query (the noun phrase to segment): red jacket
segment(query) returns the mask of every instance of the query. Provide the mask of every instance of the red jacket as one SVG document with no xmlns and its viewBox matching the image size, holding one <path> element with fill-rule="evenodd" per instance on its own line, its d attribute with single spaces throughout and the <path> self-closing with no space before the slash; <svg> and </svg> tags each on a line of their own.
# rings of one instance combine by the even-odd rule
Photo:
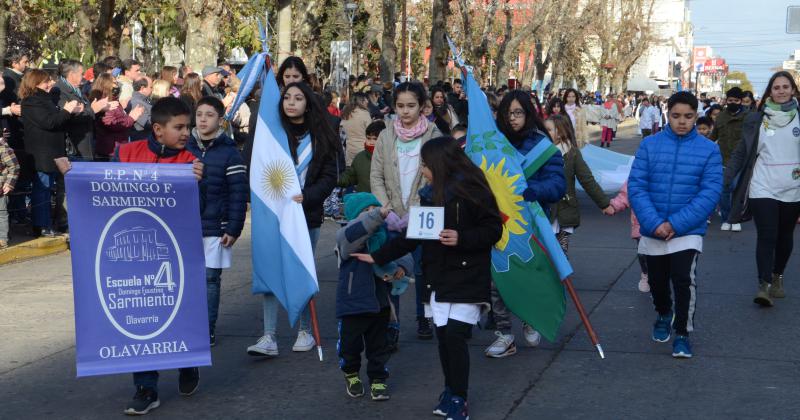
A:
<svg viewBox="0 0 800 420">
<path fill-rule="evenodd" d="M 192 163 L 196 158 L 191 152 L 186 149 L 171 149 L 157 142 L 152 135 L 148 139 L 136 141 L 120 145 L 115 152 L 114 161 L 134 163 Z"/>
</svg>

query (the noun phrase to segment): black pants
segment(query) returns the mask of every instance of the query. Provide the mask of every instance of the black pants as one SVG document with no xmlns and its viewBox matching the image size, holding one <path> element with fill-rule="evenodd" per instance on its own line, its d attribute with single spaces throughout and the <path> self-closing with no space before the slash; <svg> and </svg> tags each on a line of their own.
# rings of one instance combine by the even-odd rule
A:
<svg viewBox="0 0 800 420">
<path fill-rule="evenodd" d="M 696 250 L 685 250 L 671 254 L 656 256 L 647 256 L 648 278 L 655 310 L 661 315 L 668 315 L 673 308 L 673 302 L 671 296 L 670 283 L 675 294 L 674 309 L 675 317 L 673 326 L 678 335 L 686 335 L 693 330 L 693 321 L 695 310 L 697 293 L 696 292 L 695 276 L 698 253 Z"/>
<path fill-rule="evenodd" d="M 467 345 L 467 337 L 473 325 L 452 319 L 448 319 L 446 326 L 436 328 L 436 334 L 438 341 L 439 356 L 445 378 L 445 386 L 449 388 L 454 396 L 459 396 L 466 400 L 468 396 L 469 371 L 470 367 L 468 346 Z"/>
<path fill-rule="evenodd" d="M 642 133 L 642 137 L 645 138 L 651 135 L 652 134 L 652 130 L 650 129 L 641 129 Z"/>
<path fill-rule="evenodd" d="M 765 198 L 757 198 L 748 201 L 757 231 L 756 260 L 759 281 L 771 283 L 773 274 L 783 274 L 785 268 L 793 249 L 793 233 L 800 211 L 800 203 L 785 203 L 777 200 Z"/>
<path fill-rule="evenodd" d="M 339 324 L 339 341 L 338 345 L 341 370 L 347 374 L 359 372 L 361 367 L 361 354 L 366 348 L 366 357 L 368 362 L 367 373 L 370 381 L 384 380 L 389 376 L 386 366 L 391 354 L 387 344 L 387 333 L 390 309 L 386 308 L 379 314 L 350 315 L 342 317 Z"/>
</svg>

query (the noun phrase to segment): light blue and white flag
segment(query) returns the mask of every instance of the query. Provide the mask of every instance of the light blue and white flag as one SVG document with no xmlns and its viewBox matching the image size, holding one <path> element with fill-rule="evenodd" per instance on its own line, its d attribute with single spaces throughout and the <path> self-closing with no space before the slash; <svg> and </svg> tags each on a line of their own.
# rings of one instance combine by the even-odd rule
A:
<svg viewBox="0 0 800 420">
<path fill-rule="evenodd" d="M 290 152 L 287 135 L 281 124 L 279 113 L 280 92 L 272 68 L 269 53 L 261 53 L 253 56 L 239 74 L 242 79 L 242 86 L 229 115 L 233 114 L 259 79 L 262 84 L 262 92 L 255 132 L 250 172 L 253 267 L 253 294 L 273 293 L 287 310 L 290 322 L 293 326 L 310 299 L 319 291 L 312 248 L 302 205 L 293 201 L 291 197 L 302 194 L 295 163 Z"/>
</svg>

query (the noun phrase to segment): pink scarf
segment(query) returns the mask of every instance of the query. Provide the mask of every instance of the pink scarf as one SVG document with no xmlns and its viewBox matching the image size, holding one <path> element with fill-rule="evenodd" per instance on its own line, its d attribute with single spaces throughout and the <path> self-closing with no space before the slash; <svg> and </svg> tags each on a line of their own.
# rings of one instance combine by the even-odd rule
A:
<svg viewBox="0 0 800 420">
<path fill-rule="evenodd" d="M 395 119 L 393 123 L 395 132 L 400 139 L 404 141 L 409 141 L 419 137 L 427 131 L 428 125 L 428 121 L 425 117 L 420 116 L 416 125 L 409 129 L 404 128 L 399 118 Z"/>
</svg>

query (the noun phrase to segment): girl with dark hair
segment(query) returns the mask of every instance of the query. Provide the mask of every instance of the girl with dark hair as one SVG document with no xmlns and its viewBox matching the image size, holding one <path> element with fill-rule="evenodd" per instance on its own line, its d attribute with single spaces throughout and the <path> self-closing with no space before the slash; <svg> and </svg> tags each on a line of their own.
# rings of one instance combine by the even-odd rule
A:
<svg viewBox="0 0 800 420">
<path fill-rule="evenodd" d="M 607 215 L 614 215 L 614 210 L 609 205 L 609 199 L 595 180 L 589 167 L 583 158 L 572 129 L 572 125 L 568 117 L 563 115 L 553 115 L 544 122 L 553 144 L 560 150 L 564 159 L 564 173 L 566 180 L 566 193 L 562 199 L 550 206 L 550 221 L 554 232 L 565 254 L 568 252 L 569 238 L 580 224 L 580 214 L 575 185 L 576 179 L 599 208 Z"/>
<path fill-rule="evenodd" d="M 444 88 L 439 86 L 434 86 L 431 90 L 431 101 L 433 108 L 434 122 L 442 133 L 449 135 L 452 128 L 459 124 L 459 120 L 452 106 L 448 104 L 446 99 L 447 97 Z"/>
<path fill-rule="evenodd" d="M 310 83 L 310 77 L 305 64 L 301 58 L 294 56 L 289 56 L 280 65 L 276 75 L 278 85 L 282 88 L 292 83 L 301 82 Z"/>
<path fill-rule="evenodd" d="M 770 79 L 757 112 L 751 112 L 745 118 L 742 128 L 742 137 L 725 168 L 724 186 L 727 190 L 734 184 L 732 205 L 728 223 L 738 223 L 753 218 L 757 231 L 756 257 L 759 288 L 753 302 L 763 306 L 773 306 L 773 298 L 784 298 L 783 273 L 793 249 L 793 232 L 800 213 L 800 120 L 798 116 L 797 85 L 791 74 L 784 70 L 774 74 Z"/>
<path fill-rule="evenodd" d="M 550 99 L 545 109 L 544 116 L 545 119 L 555 115 L 560 115 L 567 116 L 567 114 L 562 101 L 558 97 L 554 97 Z"/>
<path fill-rule="evenodd" d="M 311 239 L 312 251 L 316 248 L 323 219 L 323 202 L 330 195 L 337 183 L 339 154 L 343 153 L 337 136 L 327 121 L 326 115 L 327 111 L 307 83 L 297 82 L 286 85 L 279 103 L 279 109 L 282 125 L 287 134 L 290 151 L 295 164 L 302 193 L 292 198 L 295 202 L 302 204 Z M 263 302 L 264 322 L 264 334 L 255 345 L 248 347 L 248 354 L 255 356 L 264 356 L 273 357 L 279 355 L 276 339 L 278 300 L 273 294 L 265 294 Z M 310 351 L 316 343 L 310 332 L 309 311 L 307 306 L 300 316 L 298 336 L 292 350 L 298 352 Z"/>
<path fill-rule="evenodd" d="M 515 90 L 508 93 L 499 104 L 497 115 L 497 126 L 523 158 L 543 140 L 549 141 L 544 125 L 534 107 L 529 94 Z M 540 168 L 526 180 L 528 186 L 523 193 L 524 200 L 531 202 L 537 201 L 545 212 L 549 213 L 550 205 L 557 202 L 564 196 L 566 185 L 564 175 L 564 162 L 561 153 L 556 153 Z M 516 353 L 515 338 L 510 332 L 512 326 L 511 315 L 493 284 L 492 291 L 492 310 L 497 330 L 495 334 L 498 338 L 484 351 L 488 357 L 499 358 L 510 356 Z M 526 341 L 532 346 L 538 345 L 542 336 L 531 326 L 523 323 L 523 330 Z"/>
<path fill-rule="evenodd" d="M 383 205 L 393 211 L 401 218 L 407 215 L 410 207 L 419 205 L 419 197 L 416 193 L 424 184 L 421 172 L 420 157 L 421 147 L 431 139 L 441 136 L 440 130 L 421 115 L 421 109 L 427 98 L 424 87 L 418 82 L 404 82 L 396 88 L 393 97 L 397 118 L 381 132 L 373 153 L 370 175 L 371 191 Z M 421 257 L 419 249 L 414 254 L 416 282 L 418 337 L 422 339 L 432 339 L 433 333 L 429 321 L 424 315 L 421 297 L 424 292 L 420 262 Z M 395 308 L 398 315 L 400 308 Z"/>
<path fill-rule="evenodd" d="M 575 137 L 579 148 L 583 147 L 587 142 L 587 127 L 585 110 L 581 106 L 581 96 L 579 92 L 573 88 L 569 88 L 564 91 L 563 98 L 564 109 L 569 117 L 575 133 Z"/>
<path fill-rule="evenodd" d="M 491 250 L 502 234 L 502 220 L 494 196 L 482 171 L 472 163 L 452 137 L 438 137 L 427 142 L 421 149 L 421 172 L 429 184 L 420 190 L 418 199 L 422 205 L 445 207 L 444 227 L 437 241 L 424 241 L 397 237 L 372 254 L 353 254 L 359 260 L 370 263 L 384 264 L 421 247 L 424 270 L 424 280 L 418 277 L 416 281 L 424 284 L 425 311 L 433 317 L 438 341 L 439 356 L 445 380 L 445 386 L 433 414 L 451 418 L 468 418 L 469 352 L 466 340 L 471 329 L 489 307 L 491 276 Z"/>
</svg>

